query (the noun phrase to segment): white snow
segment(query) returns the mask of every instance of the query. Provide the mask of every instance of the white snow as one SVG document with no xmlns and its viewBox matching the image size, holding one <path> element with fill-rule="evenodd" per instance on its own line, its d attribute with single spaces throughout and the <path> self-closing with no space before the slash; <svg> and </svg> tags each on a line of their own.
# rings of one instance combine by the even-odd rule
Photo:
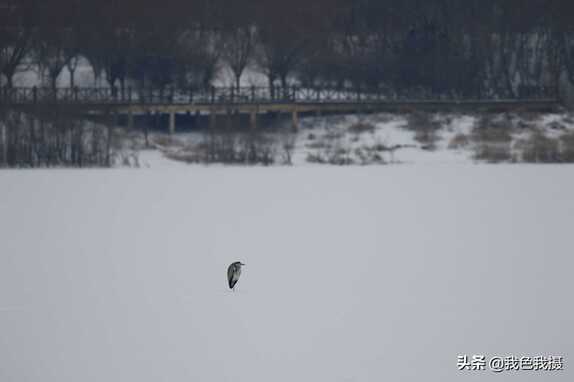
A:
<svg viewBox="0 0 574 382">
<path fill-rule="evenodd" d="M 148 382 L 231 381 L 235 382 L 352 381 L 572 381 L 574 376 L 568 363 L 574 354 L 574 334 L 572 230 L 574 183 L 573 166 L 485 165 L 447 165 L 442 166 L 300 167 L 255 168 L 178 166 L 133 170 L 92 170 L 0 171 L 0 380 L 4 382 Z M 511 355 L 563 355 L 567 366 L 563 372 L 515 372 L 498 375 L 489 371 L 459 372 L 456 363 L 458 354 Z M 235 260 L 247 263 L 234 294 L 226 286 L 226 267 Z"/>
</svg>

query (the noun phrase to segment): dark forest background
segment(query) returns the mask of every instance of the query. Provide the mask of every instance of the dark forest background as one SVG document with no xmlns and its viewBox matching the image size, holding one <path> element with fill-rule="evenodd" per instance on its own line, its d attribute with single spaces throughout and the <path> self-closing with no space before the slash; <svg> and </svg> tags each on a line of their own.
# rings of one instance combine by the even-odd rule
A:
<svg viewBox="0 0 574 382">
<path fill-rule="evenodd" d="M 421 92 L 426 94 L 492 97 L 517 97 L 535 94 L 556 94 L 563 75 L 574 83 L 574 2 L 565 0 L 296 0 L 284 1 L 255 0 L 0 0 L 0 70 L 4 86 L 12 86 L 15 74 L 22 70 L 37 69 L 53 87 L 65 67 L 73 74 L 81 58 L 88 61 L 96 76 L 104 79 L 109 86 L 205 88 L 210 85 L 223 65 L 231 70 L 238 86 L 246 67 L 252 67 L 264 74 L 270 85 L 285 86 L 292 84 L 386 89 L 390 92 Z"/>
</svg>

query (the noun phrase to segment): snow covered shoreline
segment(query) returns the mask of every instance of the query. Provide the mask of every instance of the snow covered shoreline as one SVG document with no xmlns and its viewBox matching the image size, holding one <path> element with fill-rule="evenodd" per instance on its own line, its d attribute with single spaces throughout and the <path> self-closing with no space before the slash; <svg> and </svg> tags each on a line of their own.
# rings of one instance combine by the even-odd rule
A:
<svg viewBox="0 0 574 382">
<path fill-rule="evenodd" d="M 477 115 L 437 113 L 382 114 L 307 117 L 301 119 L 301 130 L 293 132 L 286 126 L 277 125 L 275 129 L 264 129 L 253 132 L 246 128 L 238 128 L 234 130 L 205 130 L 182 132 L 172 136 L 157 133 L 151 136 L 152 145 L 157 148 L 156 152 L 145 150 L 139 153 L 138 167 L 169 167 L 170 162 L 204 163 L 207 158 L 240 156 L 237 160 L 227 164 L 248 165 L 241 160 L 243 148 L 259 147 L 257 152 L 264 154 L 266 149 L 271 152 L 271 163 L 275 165 L 311 166 L 322 165 L 353 166 L 411 164 L 530 163 L 574 163 L 574 118 L 569 114 L 481 114 Z M 228 147 L 228 152 L 209 151 L 221 147 Z"/>
</svg>

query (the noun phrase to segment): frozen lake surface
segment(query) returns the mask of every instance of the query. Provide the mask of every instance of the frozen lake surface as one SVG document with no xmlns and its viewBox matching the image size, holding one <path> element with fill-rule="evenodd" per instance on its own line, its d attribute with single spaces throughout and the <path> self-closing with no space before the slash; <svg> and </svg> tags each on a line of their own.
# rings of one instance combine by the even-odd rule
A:
<svg viewBox="0 0 574 382">
<path fill-rule="evenodd" d="M 92 170 L 0 171 L 0 380 L 6 382 L 148 382 L 231 381 L 235 382 L 354 381 L 573 381 L 574 375 L 567 362 L 574 356 L 574 335 L 572 221 L 574 214 L 574 166 L 407 165 L 388 167 L 205 168 L 200 166 L 136 170 Z M 501 376 L 488 371 L 457 371 L 458 354 L 497 356 L 565 356 L 567 364 L 563 372 L 512 372 Z M 226 267 L 235 260 L 246 263 L 235 294 L 226 287 Z"/>
</svg>

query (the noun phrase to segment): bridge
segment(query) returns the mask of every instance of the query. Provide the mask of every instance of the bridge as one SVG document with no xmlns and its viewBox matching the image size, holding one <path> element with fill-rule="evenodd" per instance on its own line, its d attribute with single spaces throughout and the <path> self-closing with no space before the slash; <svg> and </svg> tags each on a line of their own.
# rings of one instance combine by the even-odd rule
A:
<svg viewBox="0 0 574 382">
<path fill-rule="evenodd" d="M 337 113 L 407 112 L 422 111 L 461 111 L 478 112 L 535 111 L 553 111 L 560 108 L 560 102 L 558 98 L 544 92 L 509 98 L 474 98 L 451 95 L 438 97 L 429 94 L 408 92 L 398 93 L 383 89 L 358 89 L 327 87 L 291 87 L 254 87 L 211 87 L 204 90 L 167 88 L 163 89 L 151 88 L 59 88 L 39 87 L 17 88 L 0 88 L 0 105 L 31 112 L 43 108 L 64 108 L 88 114 L 98 114 L 105 113 L 127 116 L 128 126 L 133 126 L 133 116 L 140 114 L 169 114 L 169 133 L 175 132 L 177 114 L 209 115 L 210 126 L 215 125 L 215 120 L 219 115 L 230 116 L 238 114 L 246 114 L 250 116 L 250 126 L 254 128 L 257 124 L 257 116 L 264 113 L 287 113 L 291 115 L 293 128 L 298 129 L 300 113 L 326 114 Z"/>
</svg>

